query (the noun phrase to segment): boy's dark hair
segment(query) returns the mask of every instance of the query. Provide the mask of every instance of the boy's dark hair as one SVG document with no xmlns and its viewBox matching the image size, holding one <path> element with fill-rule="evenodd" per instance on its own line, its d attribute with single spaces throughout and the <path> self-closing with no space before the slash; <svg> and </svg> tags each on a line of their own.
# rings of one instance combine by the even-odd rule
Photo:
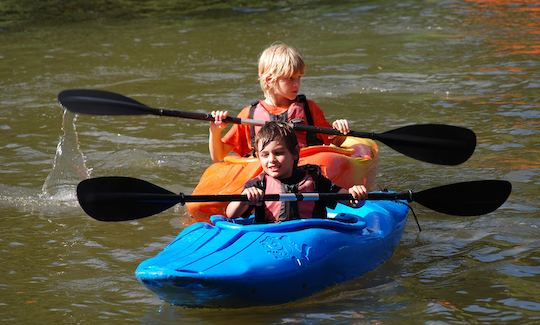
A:
<svg viewBox="0 0 540 325">
<path fill-rule="evenodd" d="M 286 148 L 292 153 L 298 153 L 298 143 L 296 135 L 293 129 L 289 124 L 281 122 L 274 121 L 270 121 L 263 125 L 256 135 L 255 138 L 255 144 L 256 148 L 255 152 L 257 153 L 259 149 L 259 142 L 263 150 L 271 141 L 279 141 L 284 143 Z"/>
</svg>

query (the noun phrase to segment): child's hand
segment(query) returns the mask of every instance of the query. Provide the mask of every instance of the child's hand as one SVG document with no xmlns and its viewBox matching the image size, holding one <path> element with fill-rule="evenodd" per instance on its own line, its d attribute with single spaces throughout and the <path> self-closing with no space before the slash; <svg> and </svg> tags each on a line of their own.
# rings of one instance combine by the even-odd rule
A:
<svg viewBox="0 0 540 325">
<path fill-rule="evenodd" d="M 332 127 L 340 132 L 345 135 L 349 133 L 350 132 L 349 123 L 346 119 L 341 119 L 337 120 L 332 123 Z"/>
<path fill-rule="evenodd" d="M 251 187 L 244 189 L 241 194 L 246 195 L 249 201 L 250 205 L 261 205 L 263 196 L 264 196 L 264 192 L 262 189 L 255 187 Z"/>
<path fill-rule="evenodd" d="M 216 127 L 221 129 L 222 128 L 226 127 L 226 123 L 223 122 L 224 119 L 227 118 L 228 115 L 228 111 L 212 111 L 211 114 L 214 118 L 214 121 L 211 122 L 211 127 Z"/>
<path fill-rule="evenodd" d="M 367 198 L 367 189 L 362 185 L 355 185 L 350 188 L 349 188 L 348 192 L 352 195 L 354 199 L 350 201 L 351 205 L 356 206 L 358 206 L 360 202 L 361 201 Z"/>
</svg>

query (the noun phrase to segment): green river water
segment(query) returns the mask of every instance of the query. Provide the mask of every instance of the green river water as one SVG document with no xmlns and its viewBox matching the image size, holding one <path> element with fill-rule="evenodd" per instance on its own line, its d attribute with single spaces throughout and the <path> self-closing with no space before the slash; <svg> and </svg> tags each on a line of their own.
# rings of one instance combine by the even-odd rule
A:
<svg viewBox="0 0 540 325">
<path fill-rule="evenodd" d="M 101 2 L 65 5 L 54 2 L 7 1 L 1 6 L 0 33 L 0 210 L 0 322 L 18 324 L 152 324 L 195 323 L 421 324 L 540 323 L 540 3 L 536 1 L 423 0 L 345 1 L 280 1 L 248 5 L 244 2 L 190 2 L 188 10 L 173 1 L 132 1 Z M 479 143 L 470 161 L 454 167 L 427 164 L 408 158 L 381 144 L 378 184 L 389 189 L 420 190 L 449 183 L 482 179 L 503 179 L 511 181 L 514 189 L 509 199 L 498 211 L 479 217 L 445 216 L 415 205 L 423 230 L 419 233 L 411 217 L 399 247 L 388 263 L 361 278 L 330 289 L 315 296 L 282 306 L 231 310 L 189 309 L 164 304 L 134 278 L 133 273 L 138 263 L 160 251 L 179 231 L 192 222 L 181 205 L 150 218 L 120 223 L 97 222 L 83 213 L 75 198 L 75 184 L 88 177 L 111 175 L 139 177 L 176 192 L 190 193 L 210 161 L 207 147 L 208 123 L 153 116 L 77 116 L 63 111 L 57 103 L 56 94 L 67 88 L 98 88 L 120 93 L 152 106 L 204 112 L 222 108 L 235 113 L 261 95 L 256 73 L 257 56 L 263 48 L 278 40 L 301 49 L 308 64 L 302 91 L 321 105 L 329 120 L 349 118 L 353 130 L 383 132 L 406 124 L 439 123 L 463 126 L 475 130 Z"/>
</svg>

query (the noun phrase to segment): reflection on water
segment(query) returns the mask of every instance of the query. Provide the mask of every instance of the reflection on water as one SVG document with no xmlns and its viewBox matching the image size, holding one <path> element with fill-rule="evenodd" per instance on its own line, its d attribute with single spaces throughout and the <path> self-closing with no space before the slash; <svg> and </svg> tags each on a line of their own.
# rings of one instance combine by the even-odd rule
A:
<svg viewBox="0 0 540 325">
<path fill-rule="evenodd" d="M 495 49 L 495 55 L 499 56 L 518 55 L 523 55 L 532 56 L 540 54 L 540 11 L 538 1 L 522 0 L 464 0 L 474 5 L 467 7 L 466 18 L 467 24 L 473 24 L 483 26 L 482 32 L 487 34 L 489 45 Z M 513 68 L 518 71 L 520 68 Z"/>
</svg>

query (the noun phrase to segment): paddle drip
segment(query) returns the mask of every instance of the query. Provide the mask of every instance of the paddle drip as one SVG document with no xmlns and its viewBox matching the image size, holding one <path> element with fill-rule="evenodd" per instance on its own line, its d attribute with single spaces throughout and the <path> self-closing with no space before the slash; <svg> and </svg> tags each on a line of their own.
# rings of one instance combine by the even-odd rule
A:
<svg viewBox="0 0 540 325">
<path fill-rule="evenodd" d="M 85 160 L 79 146 L 78 137 L 75 124 L 77 118 L 76 115 L 64 110 L 62 125 L 63 134 L 58 143 L 52 169 L 43 184 L 41 196 L 51 200 L 62 201 L 76 201 L 75 190 L 78 183 L 82 180 L 90 177 L 90 173 L 85 164 Z"/>
</svg>

